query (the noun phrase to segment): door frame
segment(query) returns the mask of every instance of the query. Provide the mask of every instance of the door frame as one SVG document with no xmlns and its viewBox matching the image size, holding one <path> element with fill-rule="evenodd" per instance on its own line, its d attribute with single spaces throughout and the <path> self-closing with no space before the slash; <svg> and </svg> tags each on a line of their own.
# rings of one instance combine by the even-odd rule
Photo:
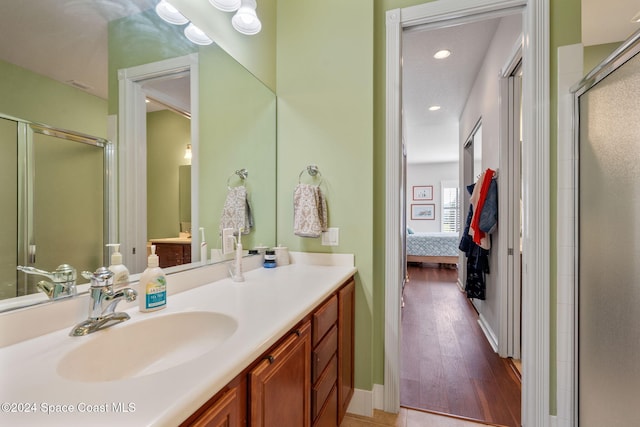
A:
<svg viewBox="0 0 640 427">
<path fill-rule="evenodd" d="M 521 152 L 520 142 L 521 128 L 519 111 L 515 111 L 522 101 L 522 79 L 513 75 L 522 68 L 522 36 L 514 47 L 509 60 L 502 69 L 500 83 L 500 169 L 502 173 L 498 178 L 498 183 L 502 191 L 499 200 L 499 212 L 498 217 L 503 219 L 502 225 L 503 233 L 499 234 L 500 244 L 498 281 L 500 292 L 500 320 L 498 346 L 498 352 L 501 357 L 521 358 L 521 298 L 520 222 L 521 174 L 520 166 Z"/>
<path fill-rule="evenodd" d="M 521 11 L 523 19 L 523 35 L 525 42 L 523 49 L 524 77 L 523 84 L 523 138 L 525 142 L 523 149 L 523 203 L 525 207 L 523 218 L 523 352 L 522 425 L 544 427 L 549 425 L 549 287 L 550 283 L 549 270 L 550 211 L 549 188 L 549 0 L 451 0 L 431 2 L 407 8 L 390 10 L 386 14 L 387 81 L 386 98 L 386 203 L 385 300 L 384 411 L 398 412 L 400 405 L 399 376 L 401 288 L 403 267 L 401 243 L 404 232 L 401 228 L 400 208 L 402 119 L 401 108 L 401 72 L 402 32 L 404 28 L 419 25 L 440 25 L 458 22 L 471 22 L 491 16 L 499 16 Z"/>
<path fill-rule="evenodd" d="M 146 80 L 186 71 L 190 72 L 190 85 L 191 119 L 190 127 L 192 151 L 191 172 L 191 196 L 192 230 L 197 230 L 199 222 L 198 213 L 198 200 L 199 188 L 198 183 L 199 165 L 198 161 L 199 143 L 199 88 L 198 57 L 197 53 L 118 70 L 119 92 L 118 141 L 119 172 L 119 242 L 122 248 L 123 262 L 134 273 L 142 272 L 147 264 L 147 191 L 146 106 L 145 99 L 147 93 L 142 85 Z M 199 233 L 192 233 L 192 254 L 199 254 Z"/>
</svg>

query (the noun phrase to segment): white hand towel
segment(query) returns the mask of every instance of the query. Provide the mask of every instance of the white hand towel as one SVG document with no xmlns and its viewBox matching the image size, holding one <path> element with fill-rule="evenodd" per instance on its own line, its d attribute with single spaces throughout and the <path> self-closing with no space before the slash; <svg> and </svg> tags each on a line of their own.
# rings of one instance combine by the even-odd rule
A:
<svg viewBox="0 0 640 427">
<path fill-rule="evenodd" d="M 326 201 L 319 187 L 314 185 L 304 184 L 298 184 L 294 193 L 294 234 L 303 237 L 320 237 L 322 232 L 327 230 L 328 223 L 328 213 Z"/>
</svg>

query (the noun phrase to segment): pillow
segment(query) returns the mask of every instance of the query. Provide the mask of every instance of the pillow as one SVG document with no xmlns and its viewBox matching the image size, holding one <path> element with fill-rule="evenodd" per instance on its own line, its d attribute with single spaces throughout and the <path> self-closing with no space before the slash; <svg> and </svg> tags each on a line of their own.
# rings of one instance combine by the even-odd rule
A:
<svg viewBox="0 0 640 427">
<path fill-rule="evenodd" d="M 414 234 L 414 230 L 410 227 L 407 227 L 407 234 Z"/>
</svg>

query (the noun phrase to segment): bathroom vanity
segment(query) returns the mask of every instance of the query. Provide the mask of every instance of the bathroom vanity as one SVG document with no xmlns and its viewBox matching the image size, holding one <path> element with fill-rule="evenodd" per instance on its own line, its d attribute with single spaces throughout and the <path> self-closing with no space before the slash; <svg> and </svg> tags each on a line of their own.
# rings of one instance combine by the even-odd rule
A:
<svg viewBox="0 0 640 427">
<path fill-rule="evenodd" d="M 85 337 L 69 337 L 72 321 L 63 329 L 11 343 L 4 339 L 0 354 L 3 377 L 0 399 L 10 405 L 0 413 L 0 425 L 137 425 L 173 426 L 180 425 L 220 426 L 338 426 L 353 394 L 353 342 L 355 269 L 352 255 L 294 253 L 290 265 L 269 269 L 260 268 L 259 257 L 244 258 L 245 282 L 237 283 L 228 278 L 227 264 L 217 264 L 168 276 L 168 309 L 152 313 L 138 313 L 135 302 L 120 306 L 132 317 L 128 321 Z M 34 327 L 46 319 L 46 307 L 42 307 L 37 320 L 27 320 L 27 310 L 0 314 L 0 334 L 13 329 L 18 322 L 26 328 Z M 51 305 L 77 317 L 86 316 L 85 301 L 80 297 Z"/>
<path fill-rule="evenodd" d="M 322 304 L 310 313 L 270 349 L 258 358 L 240 374 L 183 423 L 182 426 L 301 426 L 327 427 L 340 425 L 354 391 L 354 362 L 353 347 L 354 296 L 355 282 L 351 277 Z"/>
</svg>

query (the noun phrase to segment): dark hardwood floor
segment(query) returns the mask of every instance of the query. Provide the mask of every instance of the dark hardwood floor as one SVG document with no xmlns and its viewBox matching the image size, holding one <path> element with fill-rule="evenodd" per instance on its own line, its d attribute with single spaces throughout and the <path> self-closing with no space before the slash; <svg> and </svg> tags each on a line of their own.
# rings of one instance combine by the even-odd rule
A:
<svg viewBox="0 0 640 427">
<path fill-rule="evenodd" d="M 520 426 L 521 384 L 509 361 L 501 358 L 490 347 L 477 322 L 478 314 L 456 284 L 457 274 L 456 269 L 432 267 L 425 264 L 409 267 L 409 282 L 405 285 L 402 318 L 401 381 L 401 405 L 409 407 L 455 415 L 506 426 Z"/>
</svg>

